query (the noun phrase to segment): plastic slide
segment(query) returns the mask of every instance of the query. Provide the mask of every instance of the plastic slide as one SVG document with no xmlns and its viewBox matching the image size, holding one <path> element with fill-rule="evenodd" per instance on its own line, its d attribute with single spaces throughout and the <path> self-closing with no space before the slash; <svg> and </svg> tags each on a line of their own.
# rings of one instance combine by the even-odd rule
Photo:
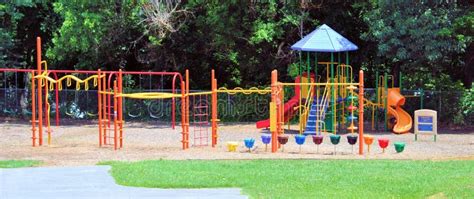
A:
<svg viewBox="0 0 474 199">
<path fill-rule="evenodd" d="M 388 114 L 389 114 L 395 117 L 396 121 L 396 122 L 393 128 L 393 132 L 396 133 L 400 134 L 404 133 L 408 133 L 412 127 L 412 119 L 410 115 L 406 111 L 401 108 L 401 106 L 405 104 L 405 98 L 404 96 L 400 94 L 400 92 L 399 88 L 389 88 L 388 91 L 388 97 L 387 95 L 388 103 Z"/>
<path fill-rule="evenodd" d="M 299 98 L 298 100 L 298 96 L 293 96 L 291 99 L 284 104 L 284 117 L 285 123 L 289 121 L 295 115 L 297 111 L 293 109 L 298 105 Z M 256 127 L 259 129 L 264 128 L 268 128 L 270 125 L 270 119 L 266 119 L 268 120 L 263 120 L 259 121 L 256 123 Z"/>
</svg>

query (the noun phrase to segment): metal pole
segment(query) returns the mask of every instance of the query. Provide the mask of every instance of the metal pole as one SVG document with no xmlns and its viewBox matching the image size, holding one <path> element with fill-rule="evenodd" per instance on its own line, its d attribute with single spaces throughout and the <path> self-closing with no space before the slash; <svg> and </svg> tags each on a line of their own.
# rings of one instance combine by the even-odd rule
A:
<svg viewBox="0 0 474 199">
<path fill-rule="evenodd" d="M 359 97 L 358 95 L 359 101 L 359 145 L 359 154 L 362 155 L 363 155 L 363 145 L 364 127 L 364 122 L 363 124 L 364 118 L 364 103 L 363 105 L 364 99 L 364 73 L 361 69 L 359 72 Z"/>
<path fill-rule="evenodd" d="M 375 127 L 377 131 L 379 130 L 378 125 L 379 106 L 380 102 L 379 93 L 379 73 L 380 72 L 376 71 L 375 82 L 376 83 L 375 86 L 376 98 L 377 102 L 376 100 L 377 105 L 375 113 Z"/>
<path fill-rule="evenodd" d="M 336 107 L 335 100 L 336 96 L 335 91 L 335 87 L 333 84 L 331 87 L 331 91 L 332 97 L 331 101 L 333 108 L 332 118 L 333 120 L 332 129 L 334 134 L 336 134 Z M 335 83 L 334 80 L 334 63 L 333 65 L 334 59 L 334 53 L 331 52 L 331 83 Z"/>
</svg>

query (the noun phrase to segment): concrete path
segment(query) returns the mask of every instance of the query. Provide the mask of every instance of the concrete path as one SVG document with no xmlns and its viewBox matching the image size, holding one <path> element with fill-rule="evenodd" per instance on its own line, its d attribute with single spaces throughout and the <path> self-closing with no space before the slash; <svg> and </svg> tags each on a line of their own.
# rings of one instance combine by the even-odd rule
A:
<svg viewBox="0 0 474 199">
<path fill-rule="evenodd" d="M 50 199 L 54 198 L 63 199 L 67 198 L 74 199 L 86 199 L 105 198 L 115 199 L 130 198 L 219 198 L 234 199 L 248 198 L 240 193 L 240 189 L 234 188 L 210 189 L 164 189 L 148 188 L 128 187 L 117 185 L 108 172 L 110 168 L 109 166 L 88 166 L 86 167 L 28 168 L 8 169 L 0 169 L 0 199 L 7 199 L 28 198 L 39 199 L 46 198 Z"/>
</svg>

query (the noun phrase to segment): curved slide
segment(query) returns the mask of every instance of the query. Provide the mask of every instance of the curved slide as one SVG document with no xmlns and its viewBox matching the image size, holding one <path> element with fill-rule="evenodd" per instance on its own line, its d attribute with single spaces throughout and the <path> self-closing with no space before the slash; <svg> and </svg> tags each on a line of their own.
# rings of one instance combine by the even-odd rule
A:
<svg viewBox="0 0 474 199">
<path fill-rule="evenodd" d="M 293 96 L 291 99 L 284 104 L 284 117 L 285 123 L 289 121 L 295 115 L 297 111 L 293 109 L 298 105 L 298 96 Z M 257 129 L 266 128 L 268 128 L 270 125 L 270 119 L 266 119 L 268 120 L 262 120 L 257 122 L 256 125 Z"/>
<path fill-rule="evenodd" d="M 408 133 L 412 127 L 412 117 L 406 111 L 401 108 L 401 106 L 405 104 L 405 98 L 404 96 L 400 94 L 400 92 L 399 88 L 389 88 L 388 91 L 388 97 L 387 95 L 388 103 L 388 114 L 392 115 L 396 118 L 396 123 L 393 128 L 393 132 L 396 133 L 400 134 L 404 133 Z"/>
</svg>

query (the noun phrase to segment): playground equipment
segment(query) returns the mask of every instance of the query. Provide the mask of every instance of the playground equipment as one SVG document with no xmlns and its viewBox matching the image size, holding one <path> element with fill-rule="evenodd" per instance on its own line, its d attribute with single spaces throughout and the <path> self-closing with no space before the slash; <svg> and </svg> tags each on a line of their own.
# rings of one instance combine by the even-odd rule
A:
<svg viewBox="0 0 474 199">
<path fill-rule="evenodd" d="M 389 143 L 389 140 L 385 138 L 379 138 L 378 141 L 379 146 L 381 147 L 383 151 L 381 152 L 383 153 L 385 152 L 385 148 L 388 147 Z"/>
<path fill-rule="evenodd" d="M 372 123 L 372 129 L 375 131 L 378 119 L 378 114 L 375 113 L 377 109 L 384 109 L 384 129 L 387 130 L 390 126 L 393 132 L 399 134 L 408 133 L 411 129 L 413 124 L 412 117 L 402 107 L 405 103 L 406 97 L 401 94 L 401 73 L 398 75 L 400 76 L 399 87 L 394 87 L 394 80 L 393 75 L 389 75 L 385 73 L 379 76 L 379 72 L 377 70 L 376 75 L 375 90 L 376 94 L 376 98 L 374 102 L 367 99 L 364 100 L 365 105 L 372 109 L 371 119 Z M 389 80 L 391 81 L 389 84 Z"/>
<path fill-rule="evenodd" d="M 211 146 L 215 147 L 218 140 L 218 130 L 217 93 L 226 93 L 230 95 L 241 94 L 248 95 L 252 94 L 271 95 L 270 112 L 270 119 L 258 122 L 256 126 L 270 127 L 272 152 L 274 152 L 288 142 L 288 136 L 284 134 L 283 126 L 297 113 L 299 117 L 299 135 L 306 134 L 321 135 L 329 132 L 335 134 L 343 128 L 354 134 L 357 129 L 359 133 L 359 154 L 363 154 L 363 147 L 364 79 L 363 71 L 359 71 L 359 82 L 353 82 L 352 68 L 349 64 L 348 51 L 355 51 L 358 47 L 327 26 L 323 25 L 295 44 L 292 49 L 300 51 L 300 62 L 301 64 L 301 51 L 307 51 L 307 60 L 306 73 L 303 73 L 303 64 L 300 65 L 299 76 L 295 82 L 287 83 L 278 81 L 278 70 L 271 71 L 271 84 L 269 88 L 260 89 L 256 88 L 218 88 L 214 70 L 211 71 L 211 91 L 190 92 L 189 81 L 189 70 L 185 71 L 184 79 L 179 72 L 152 72 L 96 71 L 82 72 L 91 76 L 83 80 L 70 75 L 63 76 L 69 86 L 71 80 L 75 80 L 77 89 L 84 83 L 84 88 L 88 88 L 88 81 L 93 81 L 98 91 L 98 100 L 99 146 L 113 144 L 115 150 L 123 147 L 124 129 L 123 105 L 125 99 L 135 99 L 139 100 L 152 99 L 173 99 L 173 109 L 175 108 L 174 99 L 179 98 L 181 103 L 181 140 L 183 149 L 189 149 L 190 127 L 194 127 L 194 146 L 207 145 L 209 120 L 210 114 L 211 138 Z M 38 58 L 38 70 L 32 71 L 32 91 L 38 91 L 38 96 L 32 96 L 33 102 L 36 98 L 38 103 L 33 103 L 32 126 L 34 138 L 36 134 L 35 127 L 37 123 L 42 143 L 43 123 L 46 124 L 48 136 L 51 134 L 49 122 L 49 112 L 43 111 L 50 109 L 47 96 L 54 83 L 58 91 L 61 86 L 60 80 L 49 77 L 50 72 L 46 66 L 43 71 L 41 56 L 41 42 L 39 38 L 37 42 Z M 172 92 L 149 92 L 125 93 L 123 87 L 123 78 L 124 74 L 135 75 L 168 75 L 173 77 L 173 82 Z M 310 51 L 314 52 L 331 52 L 331 62 L 318 62 L 316 53 L 314 55 L 314 74 L 311 73 Z M 286 104 L 284 100 L 284 87 L 295 87 L 295 95 Z M 324 72 L 318 76 L 318 68 L 321 65 L 325 66 L 325 79 L 323 79 Z M 180 93 L 175 92 L 175 83 L 177 79 L 180 86 Z M 341 52 L 345 52 L 345 64 L 341 62 Z M 197 99 L 194 104 L 190 104 L 190 97 Z M 359 99 L 358 108 L 354 104 L 355 99 Z M 334 61 L 334 53 L 337 53 L 338 61 Z M 190 121 L 191 113 L 194 119 L 192 123 Z M 354 116 L 357 109 L 359 117 Z M 69 73 L 79 73 L 76 71 L 69 71 Z M 173 114 L 173 128 L 175 122 Z M 44 117 L 46 122 L 41 121 Z M 211 101 L 209 109 L 209 98 Z M 354 93 L 358 90 L 358 94 Z"/>
<path fill-rule="evenodd" d="M 265 152 L 267 152 L 267 147 L 271 140 L 271 135 L 265 134 L 261 136 L 262 141 L 265 145 Z"/>
<path fill-rule="evenodd" d="M 278 142 L 282 147 L 280 148 L 282 148 L 282 152 L 284 152 L 284 146 L 288 141 L 289 138 L 288 135 L 282 134 L 277 136 L 279 137 L 277 138 Z M 273 146 L 272 144 L 272 148 L 273 150 Z"/>
<path fill-rule="evenodd" d="M 255 141 L 255 139 L 251 138 L 246 138 L 245 140 L 244 138 L 244 143 L 246 147 L 247 149 L 248 147 L 248 152 L 250 153 L 252 148 L 253 148 Z"/>
<path fill-rule="evenodd" d="M 98 99 L 99 146 L 113 144 L 115 150 L 123 146 L 123 98 L 142 99 L 156 99 L 173 98 L 172 103 L 172 127 L 175 128 L 175 97 L 182 97 L 182 112 L 186 102 L 183 98 L 185 97 L 183 81 L 180 73 L 174 72 L 127 72 L 124 74 L 133 75 L 166 75 L 171 76 L 173 80 L 172 87 L 172 93 L 133 93 L 127 94 L 123 93 L 122 78 L 124 72 L 120 71 L 116 72 L 110 71 L 82 71 L 60 70 L 48 70 L 47 62 L 42 60 L 41 47 L 41 40 L 38 36 L 37 43 L 37 70 L 25 70 L 23 71 L 31 73 L 31 79 L 32 121 L 32 146 L 43 146 L 43 133 L 47 134 L 48 145 L 51 144 L 52 133 L 50 118 L 51 106 L 49 102 L 49 94 L 53 89 L 55 92 L 56 106 L 56 125 L 59 125 L 59 98 L 58 91 L 62 90 L 63 86 L 71 86 L 74 80 L 76 83 L 75 88 L 79 91 L 82 87 L 86 90 L 90 89 L 89 82 L 93 81 L 93 87 L 97 87 Z M 181 82 L 181 95 L 175 94 L 175 82 L 178 77 Z M 80 79 L 72 73 L 90 75 L 88 78 Z M 183 127 L 183 137 L 185 137 L 187 132 L 185 127 L 188 123 L 181 122 Z M 59 78 L 57 74 L 66 74 Z M 186 118 L 182 113 L 182 122 Z M 183 142 L 183 149 L 188 144 Z M 112 86 L 110 85 L 115 76 Z M 54 78 L 50 77 L 52 73 Z"/>
<path fill-rule="evenodd" d="M 334 146 L 334 155 L 336 155 L 336 146 L 339 144 L 341 136 L 339 135 L 331 134 L 330 136 L 330 140 L 331 142 Z"/>
<path fill-rule="evenodd" d="M 226 144 L 229 152 L 236 152 L 238 146 L 238 142 L 227 142 Z"/>
<path fill-rule="evenodd" d="M 354 151 L 354 146 L 357 142 L 357 140 L 358 136 L 353 134 L 349 134 L 351 135 L 347 135 L 347 139 L 348 143 L 352 146 L 352 154 Z"/>
<path fill-rule="evenodd" d="M 301 146 L 304 144 L 306 136 L 301 134 L 299 134 L 295 136 L 295 140 L 296 142 L 299 146 L 299 151 L 301 154 Z"/>
<path fill-rule="evenodd" d="M 374 138 L 373 136 L 369 135 L 365 135 L 364 138 L 364 142 L 367 146 L 367 152 L 370 153 L 370 146 L 372 145 Z"/>
<path fill-rule="evenodd" d="M 313 142 L 317 145 L 317 153 L 319 153 L 319 145 L 321 145 L 323 141 L 324 137 L 323 135 L 313 135 L 312 138 L 313 138 Z"/>
<path fill-rule="evenodd" d="M 395 142 L 394 144 L 396 152 L 399 153 L 403 152 L 405 147 L 405 143 L 403 142 Z"/>
</svg>

